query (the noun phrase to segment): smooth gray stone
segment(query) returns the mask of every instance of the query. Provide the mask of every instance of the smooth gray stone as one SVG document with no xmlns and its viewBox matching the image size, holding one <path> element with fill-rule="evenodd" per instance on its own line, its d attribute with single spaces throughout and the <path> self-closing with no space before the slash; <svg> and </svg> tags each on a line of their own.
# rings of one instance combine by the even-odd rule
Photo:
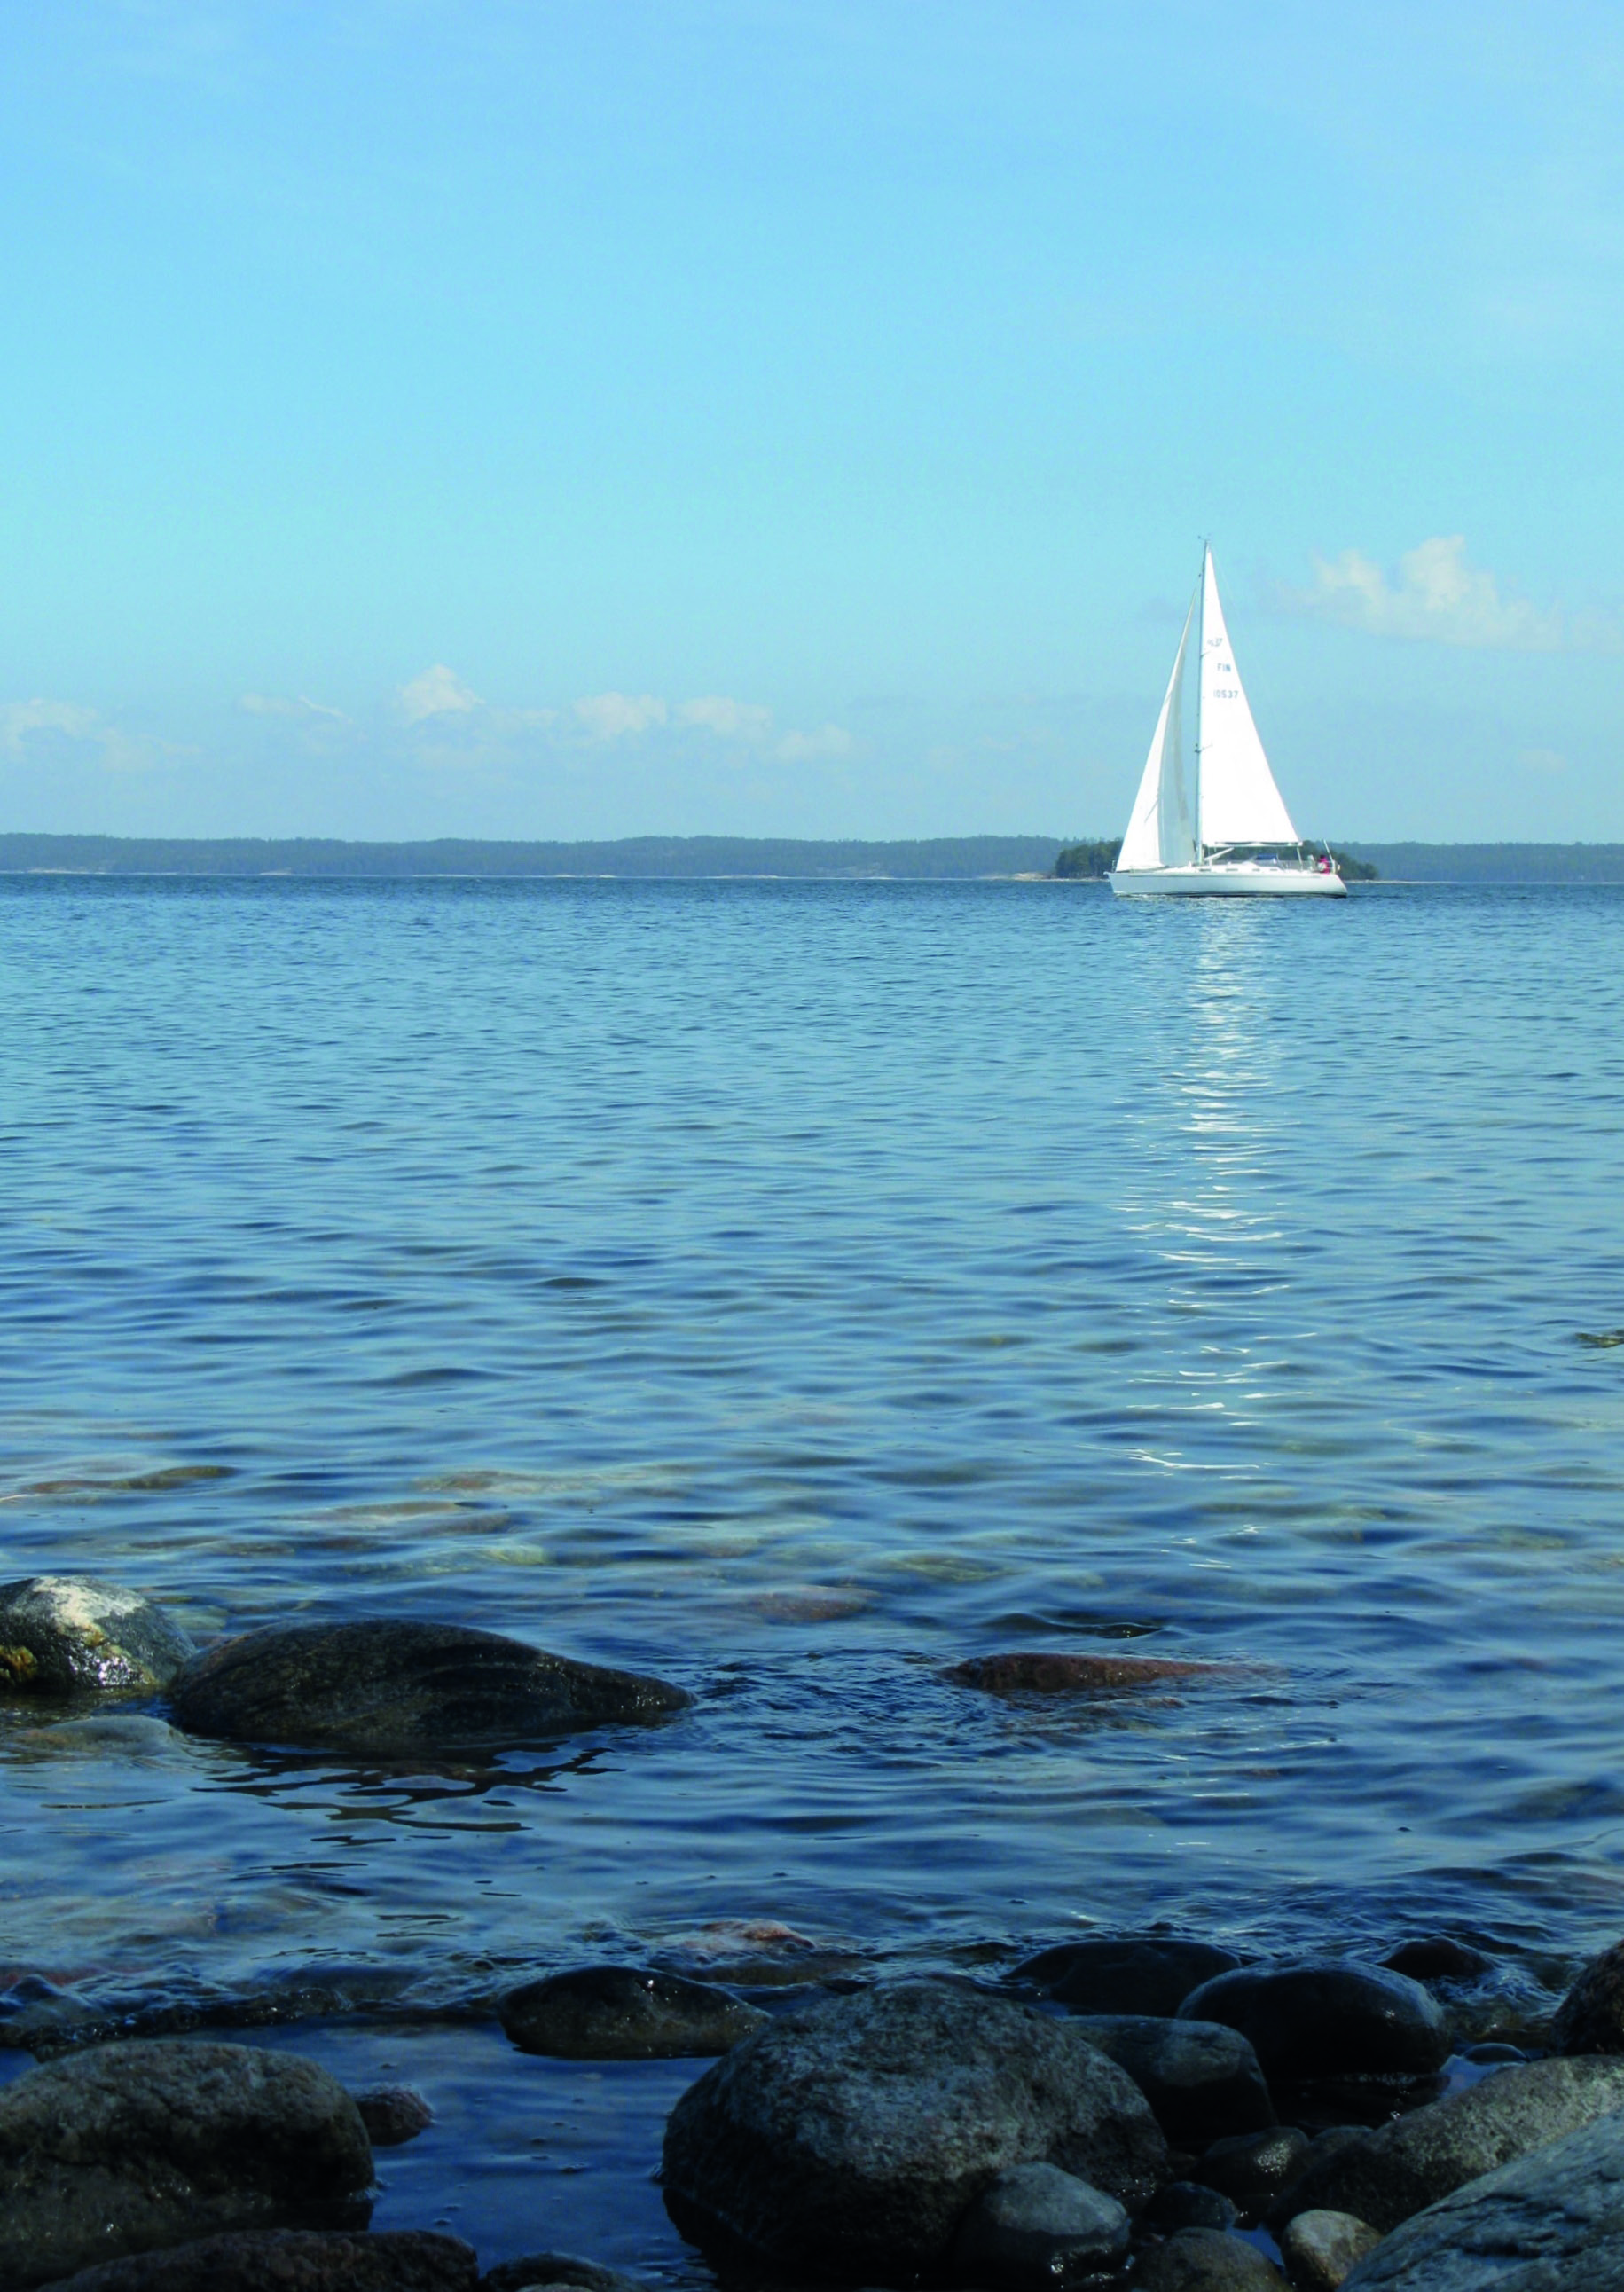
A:
<svg viewBox="0 0 1624 2292">
<path fill-rule="evenodd" d="M 1197 1986 L 1240 1963 L 1233 1952 L 1205 1942 L 1148 1936 L 1112 1940 L 1095 1939 L 1055 1946 L 1017 1965 L 1011 1979 L 1041 1987 L 1076 2014 L 1169 2017 Z"/>
<path fill-rule="evenodd" d="M 292 2231 L 230 2233 L 97 2264 L 49 2288 L 47 2292 L 477 2292 L 478 2265 L 473 2249 L 461 2240 L 432 2231 L 411 2231 L 367 2234 Z"/>
<path fill-rule="evenodd" d="M 68 2056 L 28 2073 L 0 2092 L 0 2285 L 28 2287 L 62 2278 L 94 2263 L 233 2230 L 292 2225 L 354 2225 L 373 2178 L 371 2145 L 354 2101 L 326 2070 L 296 2056 L 230 2044 L 133 2040 Z"/>
<path fill-rule="evenodd" d="M 1353 2268 L 1380 2241 L 1380 2232 L 1368 2223 L 1344 2212 L 1319 2209 L 1298 2214 L 1286 2227 L 1280 2239 L 1281 2255 L 1289 2280 L 1297 2292 L 1337 2292 Z"/>
<path fill-rule="evenodd" d="M 217 1643 L 188 1665 L 172 1683 L 170 1699 L 174 1718 L 188 1732 L 229 1740 L 384 1756 L 517 1746 L 609 1724 L 646 1724 L 668 1717 L 692 1700 L 684 1691 L 654 1678 L 578 1663 L 491 1633 L 448 1624 L 376 1619 L 272 1627 Z"/>
<path fill-rule="evenodd" d="M 571 2292 L 649 2292 L 649 2288 L 639 2280 L 602 2264 L 555 2252 L 544 2252 L 498 2264 L 480 2279 L 479 2292 L 529 2292 L 529 2288 L 561 2286 L 571 2288 Z"/>
<path fill-rule="evenodd" d="M 1311 2147 L 1305 2135 L 1296 2127 L 1278 2127 L 1264 2132 L 1220 2139 L 1209 2147 L 1194 2169 L 1194 2178 L 1230 2197 L 1244 2214 L 1256 2216 L 1267 2212 L 1284 2189 L 1289 2188 L 1302 2170 Z"/>
<path fill-rule="evenodd" d="M 950 2266 L 961 2281 L 996 2292 L 1044 2292 L 1070 2285 L 1122 2257 L 1131 2239 L 1129 2216 L 1120 2202 L 1048 2163 L 1014 2166 L 999 2175 L 972 2205 L 955 2240 Z"/>
<path fill-rule="evenodd" d="M 1321 2208 L 1352 2214 L 1386 2232 L 1466 2183 L 1624 2108 L 1624 2059 L 1592 2057 L 1512 2065 L 1454 2094 L 1346 2142 L 1322 2158 L 1313 2156 L 1287 2194 L 1280 2214 Z"/>
<path fill-rule="evenodd" d="M 522 2052 L 569 2059 L 650 2059 L 722 2054 L 764 2023 L 768 2016 L 722 1989 L 665 1973 L 614 1966 L 592 1966 L 552 1975 L 507 1993 L 497 2009 L 505 2032 Z"/>
<path fill-rule="evenodd" d="M 1467 2183 L 1393 2231 L 1345 2280 L 1344 2292 L 1624 2292 L 1624 2117 L 1614 2114 Z"/>
<path fill-rule="evenodd" d="M 734 2048 L 676 2102 L 663 2144 L 665 2199 L 678 2227 L 701 2246 L 775 2270 L 861 2284 L 906 2282 L 942 2271 L 964 2214 L 993 2176 L 1017 2163 L 1051 2162 L 1122 2201 L 1141 2201 L 1167 2173 L 1167 2143 L 1137 2086 L 1072 2025 L 1005 1998 L 945 1983 L 909 1982 L 840 1997 L 769 2023 Z"/>
<path fill-rule="evenodd" d="M 68 1695 L 95 1691 L 153 1691 L 165 1687 L 194 1651 L 194 1643 L 158 1607 L 138 1594 L 95 1578 L 41 1576 L 0 1584 L 0 1691 L 42 1695 Z"/>
<path fill-rule="evenodd" d="M 1176 2143 L 1201 2145 L 1224 2136 L 1261 2130 L 1276 2123 L 1273 2105 L 1253 2046 L 1241 2033 L 1223 2024 L 1133 2015 L 1076 2016 L 1076 2025 L 1135 2079 L 1166 2134 Z"/>
<path fill-rule="evenodd" d="M 1577 2055 L 1624 2053 L 1624 1942 L 1617 1943 L 1585 1965 L 1555 2015 L 1552 2033 L 1558 2051 Z"/>
<path fill-rule="evenodd" d="M 414 2087 L 398 2084 L 384 2084 L 364 2089 L 352 2095 L 374 2147 L 399 2147 L 416 2138 L 432 2123 L 434 2112 L 424 2096 Z"/>
<path fill-rule="evenodd" d="M 1438 2004 L 1418 1982 L 1386 1968 L 1314 1960 L 1290 1967 L 1241 1967 L 1205 1983 L 1181 2004 L 1178 2018 L 1220 2022 L 1242 2031 L 1250 2040 L 1270 2083 L 1366 2077 L 1419 2078 L 1441 2068 L 1450 2049 L 1447 2026 Z"/>
<path fill-rule="evenodd" d="M 1134 2292 L 1282 2292 L 1287 2280 L 1259 2249 L 1237 2236 L 1202 2227 L 1184 2230 L 1142 2256 L 1133 2278 Z"/>
</svg>

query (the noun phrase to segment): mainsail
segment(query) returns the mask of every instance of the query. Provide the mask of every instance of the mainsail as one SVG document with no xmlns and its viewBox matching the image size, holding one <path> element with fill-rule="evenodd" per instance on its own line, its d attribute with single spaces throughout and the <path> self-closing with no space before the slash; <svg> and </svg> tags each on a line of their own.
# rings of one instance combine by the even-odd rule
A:
<svg viewBox="0 0 1624 2292">
<path fill-rule="evenodd" d="M 1189 611 L 1117 867 L 1119 874 L 1200 865 L 1205 851 L 1237 845 L 1296 845 L 1299 839 L 1276 787 L 1234 663 L 1208 547 Z"/>
<path fill-rule="evenodd" d="M 1191 635 L 1200 601 L 1199 588 L 1191 602 L 1128 827 L 1116 865 L 1119 872 L 1190 864 L 1197 858 L 1197 818 L 1199 803 L 1195 751 L 1186 734 L 1184 693 Z"/>
</svg>

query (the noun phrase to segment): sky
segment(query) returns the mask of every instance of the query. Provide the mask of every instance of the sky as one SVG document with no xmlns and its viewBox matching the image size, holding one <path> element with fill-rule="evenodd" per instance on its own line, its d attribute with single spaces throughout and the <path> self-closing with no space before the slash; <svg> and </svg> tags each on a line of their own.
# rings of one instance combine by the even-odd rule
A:
<svg viewBox="0 0 1624 2292">
<path fill-rule="evenodd" d="M 1350 838 L 1624 840 L 1624 16 L 1611 0 L 1368 0 L 1360 7 L 1163 0 L 15 0 L 0 13 L 0 287 L 8 320 L 0 371 L 0 829 L 181 835 L 464 835 L 1120 834 L 1208 535 L 1254 713 L 1299 828 Z"/>
</svg>

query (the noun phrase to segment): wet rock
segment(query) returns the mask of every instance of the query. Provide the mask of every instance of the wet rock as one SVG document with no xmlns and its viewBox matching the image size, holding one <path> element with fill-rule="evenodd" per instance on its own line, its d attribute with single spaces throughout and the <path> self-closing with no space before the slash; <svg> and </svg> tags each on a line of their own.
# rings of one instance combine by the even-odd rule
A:
<svg viewBox="0 0 1624 2292">
<path fill-rule="evenodd" d="M 909 2281 L 943 2268 L 964 2213 L 997 2175 L 1018 2163 L 1051 2162 L 1119 2200 L 1141 2200 L 1165 2175 L 1167 2144 L 1136 2086 L 1070 2023 L 967 1988 L 917 1981 L 838 1997 L 767 2024 L 734 2048 L 680 2099 L 667 2124 L 664 2151 L 665 2199 L 679 2229 L 703 2247 L 792 2273 L 865 2283 Z"/>
<path fill-rule="evenodd" d="M 1240 1964 L 1233 1952 L 1197 1941 L 1146 1937 L 1120 1940 L 1093 1940 L 1062 1945 L 1040 1953 L 1018 1966 L 1011 1979 L 1042 1988 L 1077 2014 L 1170 2017 L 1197 1986 Z"/>
<path fill-rule="evenodd" d="M 1490 2065 L 1502 2065 L 1525 2062 L 1529 2057 L 1523 2048 L 1507 2042 L 1487 2041 L 1462 2048 L 1461 2058 L 1475 2064 Z"/>
<path fill-rule="evenodd" d="M 1237 1675 L 1242 1667 L 1171 1658 L 1014 1651 L 969 1659 L 949 1668 L 943 1675 L 948 1682 L 1000 1695 L 1021 1693 L 1077 1694 Z"/>
<path fill-rule="evenodd" d="M 30 2286 L 69 2275 L 90 2264 L 230 2230 L 289 2225 L 354 2225 L 373 2178 L 370 2144 L 356 2105 L 336 2079 L 311 2061 L 231 2044 L 135 2040 L 72 2055 L 33 2070 L 0 2092 L 0 2284 Z"/>
<path fill-rule="evenodd" d="M 1476 1980 L 1494 1970 L 1494 1962 L 1481 1950 L 1446 1936 L 1415 1937 L 1396 1947 L 1382 1962 L 1386 1968 L 1419 1981 L 1455 1981 Z"/>
<path fill-rule="evenodd" d="M 177 1723 L 190 1732 L 233 1741 L 335 1750 L 374 1757 L 486 1748 L 547 1739 L 598 1726 L 652 1723 L 688 1706 L 690 1696 L 660 1680 L 571 1661 L 492 1633 L 435 1622 L 367 1620 L 274 1627 L 217 1643 L 189 1664 L 172 1683 L 171 1709 Z"/>
<path fill-rule="evenodd" d="M 1614 2114 L 1467 2183 L 1389 2233 L 1345 2280 L 1345 2292 L 1617 2292 L 1624 2284 L 1624 2116 Z"/>
<path fill-rule="evenodd" d="M 1440 2069 L 1450 2051 L 1449 2034 L 1441 2008 L 1420 1983 L 1386 1969 L 1323 1961 L 1281 1968 L 1242 1967 L 1205 1983 L 1181 2004 L 1178 2017 L 1218 2022 L 1240 2030 L 1250 2039 L 1270 2084 L 1364 2077 L 1417 2078 Z"/>
<path fill-rule="evenodd" d="M 229 2233 L 96 2264 L 50 2287 L 48 2292 L 476 2292 L 479 2268 L 473 2249 L 458 2239 L 424 2231 L 368 2234 L 273 2231 Z"/>
<path fill-rule="evenodd" d="M 0 1585 L 0 1691 L 56 1696 L 97 1691 L 154 1691 L 166 1686 L 194 1651 L 193 1642 L 158 1609 L 141 1595 L 99 1579 L 41 1576 Z"/>
<path fill-rule="evenodd" d="M 1624 2060 L 1594 2056 L 1510 2066 L 1459 2092 L 1308 2160 L 1281 2212 L 1326 2208 L 1354 2215 L 1386 2232 L 1466 2183 L 1624 2107 Z"/>
<path fill-rule="evenodd" d="M 1232 2227 L 1240 2216 L 1237 2206 L 1219 2191 L 1189 2180 L 1166 2183 L 1153 2195 L 1140 2214 L 1141 2225 L 1161 2235 L 1169 2235 L 1182 2229 L 1198 2227 L 1223 2230 Z"/>
<path fill-rule="evenodd" d="M 530 2287 L 560 2286 L 573 2288 L 575 2292 L 649 2292 L 649 2288 L 638 2280 L 601 2264 L 555 2252 L 545 2252 L 499 2264 L 481 2278 L 480 2292 L 530 2292 Z"/>
<path fill-rule="evenodd" d="M 1303 2171 L 1310 2143 L 1300 2129 L 1281 2126 L 1264 2132 L 1222 2139 L 1211 2144 L 1196 2167 L 1195 2178 L 1228 2196 L 1247 2217 L 1262 2217 Z"/>
<path fill-rule="evenodd" d="M 1220 2137 L 1252 2132 L 1275 2124 L 1275 2112 L 1254 2050 L 1242 2034 L 1221 2024 L 1144 2016 L 1077 2016 L 1075 2025 L 1134 2078 L 1170 2141 L 1202 2145 Z"/>
<path fill-rule="evenodd" d="M 374 2148 L 402 2146 L 419 2135 L 433 2120 L 434 2112 L 424 2096 L 414 2087 L 395 2084 L 376 2086 L 358 2093 L 353 2097 Z"/>
<path fill-rule="evenodd" d="M 961 2281 L 996 2292 L 1049 2292 L 1049 2288 L 1067 2286 L 1117 2261 L 1127 2252 L 1130 2232 L 1129 2216 L 1120 2203 L 1073 2175 L 1046 2163 L 1014 2166 L 998 2175 L 970 2207 L 953 2245 L 950 2267 Z"/>
<path fill-rule="evenodd" d="M 1238 2236 L 1202 2227 L 1184 2230 L 1142 2256 L 1133 2280 L 1134 2292 L 1282 2292 L 1287 2280 L 1258 2248 Z"/>
<path fill-rule="evenodd" d="M 1284 2230 L 1280 2240 L 1282 2260 L 1295 2292 L 1337 2292 L 1356 2264 L 1380 2241 L 1380 2232 L 1370 2224 L 1344 2212 L 1314 2209 L 1297 2215 Z"/>
<path fill-rule="evenodd" d="M 650 2059 L 722 2054 L 764 2023 L 768 2016 L 721 1989 L 662 1972 L 595 1965 L 551 1976 L 511 1991 L 497 2007 L 503 2028 L 513 2043 L 524 2052 L 570 2059 Z"/>
<path fill-rule="evenodd" d="M 1557 2051 L 1570 2054 L 1624 2054 L 1624 1941 L 1587 1963 L 1558 2008 L 1552 2025 L 1552 2035 Z"/>
</svg>

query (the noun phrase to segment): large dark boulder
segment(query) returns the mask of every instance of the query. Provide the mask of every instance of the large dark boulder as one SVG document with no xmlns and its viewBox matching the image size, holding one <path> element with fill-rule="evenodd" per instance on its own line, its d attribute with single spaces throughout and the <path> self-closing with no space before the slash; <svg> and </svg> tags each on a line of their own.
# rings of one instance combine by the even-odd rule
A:
<svg viewBox="0 0 1624 2292">
<path fill-rule="evenodd" d="M 1502 2069 L 1464 2090 L 1400 2118 L 1378 2130 L 1356 2135 L 1322 2157 L 1312 2157 L 1285 2198 L 1280 2215 L 1318 2208 L 1352 2214 L 1385 2232 L 1471 2181 L 1624 2108 L 1624 2059 L 1591 2057 L 1523 2064 Z"/>
<path fill-rule="evenodd" d="M 473 2248 L 458 2239 L 430 2231 L 399 2231 L 372 2234 L 288 2231 L 229 2233 L 93 2265 L 49 2288 L 49 2292 L 476 2292 L 479 2271 Z"/>
<path fill-rule="evenodd" d="M 907 2281 L 942 2272 L 966 2209 L 999 2174 L 1020 2163 L 1048 2162 L 1131 2205 L 1166 2176 L 1167 2144 L 1138 2087 L 1070 2023 L 971 1989 L 919 1981 L 844 1996 L 772 2022 L 734 2048 L 680 2099 L 669 2119 L 664 2148 L 665 2199 L 679 2228 L 706 2248 L 789 2275 L 868 2284 Z"/>
<path fill-rule="evenodd" d="M 1172 2016 L 1196 1987 L 1240 1964 L 1234 1952 L 1200 1941 L 1147 1936 L 1111 1940 L 1093 1939 L 1054 1946 L 1022 1963 L 1010 1978 L 1041 1989 L 1079 2014 Z"/>
<path fill-rule="evenodd" d="M 1395 2229 L 1345 2278 L 1342 2292 L 1624 2292 L 1624 2116 L 1614 2114 L 1468 2183 Z"/>
<path fill-rule="evenodd" d="M 571 2059 L 657 2059 L 722 2054 L 765 2022 L 767 2015 L 722 1989 L 658 1971 L 603 1965 L 569 1970 L 507 1992 L 497 2007 L 503 2030 L 516 2046 L 527 2053 Z"/>
<path fill-rule="evenodd" d="M 193 1642 L 153 1603 L 132 1591 L 89 1578 L 34 1577 L 0 1585 L 0 1691 L 50 1696 L 155 1691 L 163 1688 L 194 1652 Z"/>
<path fill-rule="evenodd" d="M 1205 1982 L 1180 2005 L 1179 2018 L 1223 2022 L 1248 2037 L 1270 2084 L 1365 2077 L 1418 2079 L 1439 2069 L 1450 2051 L 1447 2026 L 1438 2004 L 1418 1982 L 1389 1969 L 1319 1960 L 1283 1968 L 1241 1967 Z"/>
<path fill-rule="evenodd" d="M 169 1700 L 175 1722 L 192 1733 L 229 1740 L 382 1756 L 492 1748 L 546 1740 L 585 1729 L 657 1722 L 688 1706 L 690 1696 L 661 1680 L 572 1661 L 492 1633 L 449 1624 L 375 1619 L 271 1627 L 217 1643 L 189 1664 L 173 1682 Z"/>
<path fill-rule="evenodd" d="M 93 2263 L 187 2241 L 217 2231 L 295 2224 L 345 2226 L 363 2223 L 373 2175 L 371 2144 L 355 2103 L 335 2078 L 312 2062 L 233 2044 L 134 2040 L 77 2054 L 35 2070 L 0 2092 L 0 2286 L 32 2286 L 68 2275 Z"/>
<path fill-rule="evenodd" d="M 1587 1963 L 1556 2012 L 1551 2031 L 1558 2050 L 1568 2054 L 1624 2054 L 1624 1944 L 1622 1941 Z"/>
<path fill-rule="evenodd" d="M 1075 2026 L 1127 2071 L 1139 2086 L 1169 2140 L 1184 2146 L 1202 2146 L 1222 2137 L 1261 2130 L 1276 2123 L 1274 2109 L 1254 2049 L 1241 2032 L 1217 2023 L 1138 2016 L 1092 2015 L 1076 2017 Z"/>
</svg>

